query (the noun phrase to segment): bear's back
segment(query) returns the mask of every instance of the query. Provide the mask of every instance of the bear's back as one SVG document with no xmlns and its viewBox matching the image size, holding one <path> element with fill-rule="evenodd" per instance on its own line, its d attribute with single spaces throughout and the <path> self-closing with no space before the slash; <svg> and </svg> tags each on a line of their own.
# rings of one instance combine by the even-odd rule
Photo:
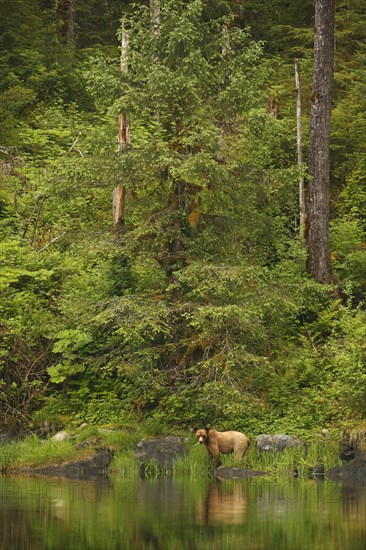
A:
<svg viewBox="0 0 366 550">
<path fill-rule="evenodd" d="M 249 441 L 248 437 L 244 434 L 240 432 L 236 431 L 227 431 L 223 432 L 216 432 L 217 441 L 219 446 L 220 451 L 223 453 L 229 453 L 234 451 L 238 449 L 245 449 L 249 446 Z"/>
</svg>

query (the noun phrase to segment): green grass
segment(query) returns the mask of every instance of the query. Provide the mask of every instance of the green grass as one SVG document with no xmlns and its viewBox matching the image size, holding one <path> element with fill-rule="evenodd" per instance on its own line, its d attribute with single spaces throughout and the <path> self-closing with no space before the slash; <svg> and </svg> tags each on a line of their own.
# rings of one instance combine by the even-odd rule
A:
<svg viewBox="0 0 366 550">
<path fill-rule="evenodd" d="M 274 477 L 284 477 L 293 476 L 296 468 L 298 476 L 306 478 L 309 474 L 309 469 L 314 467 L 320 464 L 324 464 L 325 470 L 340 464 L 338 443 L 331 440 L 316 440 L 306 445 L 295 448 L 288 448 L 283 453 L 275 452 L 258 452 L 254 445 L 250 446 L 248 451 L 242 461 L 238 461 L 233 455 L 220 455 L 222 466 L 233 467 L 241 467 L 247 469 L 267 472 Z M 194 478 L 201 477 L 203 472 L 209 472 L 214 468 L 213 460 L 208 460 L 207 451 L 198 445 L 191 445 L 189 452 L 186 456 L 177 460 L 174 465 L 174 476 Z"/>
<path fill-rule="evenodd" d="M 135 479 L 139 477 L 139 463 L 134 459 L 134 450 L 128 450 L 130 451 L 119 452 L 115 454 L 114 459 L 110 468 L 109 467 L 109 471 L 113 478 L 133 478 Z"/>
<path fill-rule="evenodd" d="M 113 463 L 109 469 L 111 476 L 115 479 L 137 479 L 141 478 L 150 479 L 156 479 L 169 476 L 172 472 L 170 468 L 162 466 L 157 462 L 153 460 L 143 463 L 135 459 L 133 450 L 117 453 L 114 457 Z"/>
<path fill-rule="evenodd" d="M 135 448 L 137 443 L 143 436 L 141 433 L 131 432 L 123 430 L 103 431 L 103 429 L 98 431 L 102 445 L 108 447 L 112 447 L 116 451 L 128 451 Z"/>
<path fill-rule="evenodd" d="M 242 463 L 238 463 L 233 455 L 221 455 L 222 463 L 223 466 L 239 466 L 247 469 L 264 471 L 275 477 L 286 476 L 292 476 L 296 468 L 299 477 L 307 477 L 309 473 L 309 469 L 323 463 L 326 470 L 340 464 L 338 443 L 330 440 L 324 441 L 320 440 L 311 442 L 307 445 L 294 448 L 285 449 L 282 453 L 278 452 L 258 452 L 254 446 L 251 446 L 241 462 Z"/>
<path fill-rule="evenodd" d="M 340 464 L 338 444 L 331 440 L 318 440 L 312 442 L 308 445 L 296 448 L 288 449 L 281 453 L 275 452 L 265 452 L 259 453 L 253 444 L 249 449 L 242 461 L 237 461 L 233 455 L 220 455 L 222 466 L 235 467 L 241 467 L 247 469 L 265 471 L 271 476 L 277 478 L 284 478 L 293 477 L 295 468 L 299 477 L 307 478 L 309 474 L 309 469 L 323 463 L 326 470 Z M 189 448 L 186 456 L 177 459 L 173 465 L 173 476 L 178 479 L 207 479 L 214 468 L 214 462 L 208 459 L 207 451 L 200 445 L 194 444 L 192 439 L 188 444 Z M 117 452 L 112 467 L 113 476 L 124 478 L 138 478 L 140 474 L 140 463 L 135 460 L 133 450 Z M 144 477 L 151 479 L 158 478 L 172 474 L 169 470 L 163 468 L 156 463 L 152 461 L 144 466 Z"/>
<path fill-rule="evenodd" d="M 174 478 L 198 478 L 203 476 L 207 477 L 213 467 L 213 463 L 209 463 L 207 453 L 203 446 L 198 444 L 195 444 L 189 448 L 189 450 L 186 456 L 179 458 L 174 462 L 173 471 Z"/>
<path fill-rule="evenodd" d="M 65 460 L 75 454 L 75 450 L 71 442 L 67 440 L 58 442 L 51 440 L 41 441 L 35 436 L 29 436 L 21 441 L 16 441 L 2 447 L 0 447 L 0 467 L 4 470 L 11 470 L 18 467 L 39 466 L 53 462 Z"/>
</svg>

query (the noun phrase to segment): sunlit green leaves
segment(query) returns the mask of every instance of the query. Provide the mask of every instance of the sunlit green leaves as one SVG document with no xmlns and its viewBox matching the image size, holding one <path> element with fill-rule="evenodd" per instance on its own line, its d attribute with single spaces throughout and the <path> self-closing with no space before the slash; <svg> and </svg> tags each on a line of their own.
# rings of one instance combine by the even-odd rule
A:
<svg viewBox="0 0 366 550">
<path fill-rule="evenodd" d="M 76 375 L 81 373 L 85 370 L 85 366 L 75 363 L 70 364 L 70 363 L 65 361 L 65 362 L 55 365 L 48 367 L 47 372 L 49 374 L 51 382 L 58 384 L 65 381 L 68 378 Z"/>
<path fill-rule="evenodd" d="M 92 341 L 92 337 L 86 333 L 85 333 L 80 330 L 65 330 L 56 334 L 55 337 L 56 342 L 53 346 L 52 351 L 55 353 L 64 353 L 70 351 L 76 351 L 85 346 Z"/>
</svg>

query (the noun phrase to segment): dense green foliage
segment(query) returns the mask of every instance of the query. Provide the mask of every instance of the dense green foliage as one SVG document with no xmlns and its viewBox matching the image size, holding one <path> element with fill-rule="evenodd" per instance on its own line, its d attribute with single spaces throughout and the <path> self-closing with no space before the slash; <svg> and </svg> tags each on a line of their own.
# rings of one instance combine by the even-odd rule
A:
<svg viewBox="0 0 366 550">
<path fill-rule="evenodd" d="M 363 0 L 337 1 L 336 58 L 332 127 L 331 220 L 332 259 L 338 279 L 337 288 L 320 287 L 305 272 L 306 252 L 298 238 L 298 184 L 293 59 L 301 59 L 305 133 L 308 121 L 312 58 L 312 2 L 294 2 L 290 10 L 284 0 L 252 2 L 162 0 L 159 31 L 152 32 L 148 6 L 143 1 L 132 7 L 128 1 L 76 2 L 76 44 L 64 44 L 53 1 L 1 1 L 1 66 L 3 77 L 0 86 L 1 249 L 0 282 L 0 406 L 7 423 L 39 427 L 44 420 L 62 422 L 72 419 L 97 423 L 144 419 L 153 433 L 165 425 L 186 426 L 206 422 L 255 434 L 266 430 L 304 431 L 321 426 L 334 426 L 366 416 L 366 236 L 366 86 L 365 49 L 366 9 Z M 126 188 L 124 228 L 116 232 L 112 228 L 112 190 L 119 180 Z M 118 115 L 128 113 L 133 146 L 120 155 L 117 151 Z M 129 35 L 129 73 L 120 72 L 119 56 L 121 16 Z M 275 99 L 276 114 L 267 108 Z"/>
</svg>

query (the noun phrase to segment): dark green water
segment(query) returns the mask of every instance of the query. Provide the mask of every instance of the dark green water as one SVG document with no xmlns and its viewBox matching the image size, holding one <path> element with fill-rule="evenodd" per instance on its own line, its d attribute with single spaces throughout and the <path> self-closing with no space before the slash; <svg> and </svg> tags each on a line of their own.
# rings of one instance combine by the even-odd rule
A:
<svg viewBox="0 0 366 550">
<path fill-rule="evenodd" d="M 79 550 L 155 549 L 270 550 L 364 550 L 366 543 L 366 488 L 349 488 L 326 481 L 278 481 L 259 479 L 216 482 L 217 483 L 167 479 L 152 481 L 143 480 L 114 482 L 106 480 L 98 481 L 65 481 L 41 478 L 0 478 L 0 550 Z"/>
</svg>

